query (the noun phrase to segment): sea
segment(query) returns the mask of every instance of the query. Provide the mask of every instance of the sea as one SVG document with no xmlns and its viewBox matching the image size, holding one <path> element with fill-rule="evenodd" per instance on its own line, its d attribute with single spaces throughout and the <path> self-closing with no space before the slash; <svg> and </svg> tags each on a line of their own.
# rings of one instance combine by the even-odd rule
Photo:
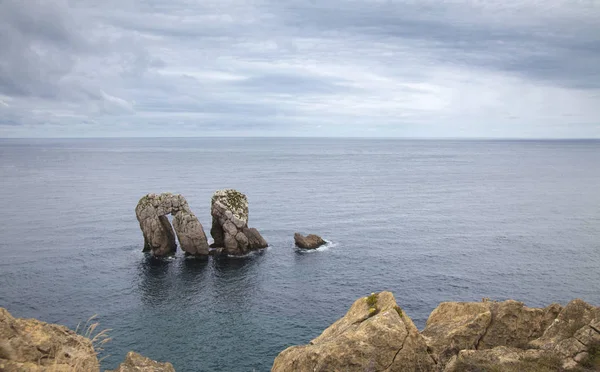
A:
<svg viewBox="0 0 600 372">
<path fill-rule="evenodd" d="M 346 312 L 354 301 L 373 292 L 388 290 L 421 330 L 430 312 L 442 301 L 520 300 L 535 308 L 578 298 L 600 306 L 600 140 L 441 140 L 274 138 L 129 138 L 125 139 L 0 139 L 0 305 L 17 317 L 31 317 L 75 328 L 93 316 L 112 338 L 100 354 L 103 368 L 114 369 L 131 349 L 158 361 L 170 361 L 178 372 L 217 371 L 269 371 L 277 354 L 291 345 L 306 344 Z M 215 190 L 232 187 L 246 194 L 249 202 L 249 225 L 258 229 L 271 246 L 245 257 L 201 260 L 187 258 L 180 252 L 173 258 L 156 259 L 142 252 L 143 238 L 133 209 L 145 193 L 178 192 L 185 197 L 210 238 L 210 199 Z M 294 232 L 320 234 L 329 244 L 312 252 L 294 248 Z"/>
</svg>

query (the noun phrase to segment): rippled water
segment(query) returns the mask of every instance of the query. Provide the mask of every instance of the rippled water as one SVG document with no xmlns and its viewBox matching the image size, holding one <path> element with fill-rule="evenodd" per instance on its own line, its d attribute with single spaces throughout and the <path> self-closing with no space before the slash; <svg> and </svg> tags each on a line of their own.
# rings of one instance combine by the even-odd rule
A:
<svg viewBox="0 0 600 372">
<path fill-rule="evenodd" d="M 115 367 L 131 349 L 155 359 L 172 361 L 177 371 L 268 371 L 276 354 L 289 345 L 306 343 L 343 314 L 355 299 L 374 291 L 390 290 L 420 328 L 431 310 L 441 301 L 515 298 L 535 307 L 578 297 L 600 305 L 600 141 L 420 141 L 345 139 L 104 139 L 100 140 L 0 140 L 1 215 L 0 264 L 0 304 L 18 317 L 33 317 L 74 327 L 96 312 L 104 328 L 113 328 L 104 367 Z M 216 189 L 233 187 L 247 194 L 250 204 L 250 225 L 259 229 L 272 247 L 246 258 L 204 262 L 186 259 L 151 260 L 141 252 L 143 242 L 133 209 L 144 193 L 169 191 L 183 194 L 208 232 L 210 226 L 209 199 Z M 316 252 L 297 252 L 293 247 L 293 232 L 319 233 L 333 244 Z"/>
</svg>

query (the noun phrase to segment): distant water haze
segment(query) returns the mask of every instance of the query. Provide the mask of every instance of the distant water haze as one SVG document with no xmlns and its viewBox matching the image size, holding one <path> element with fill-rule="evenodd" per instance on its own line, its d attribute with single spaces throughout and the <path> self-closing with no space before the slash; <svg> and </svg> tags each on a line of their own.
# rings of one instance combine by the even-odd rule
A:
<svg viewBox="0 0 600 372">
<path fill-rule="evenodd" d="M 429 313 L 442 301 L 477 301 L 484 297 L 499 300 L 513 298 L 534 307 L 579 298 L 600 306 L 600 141 L 524 141 L 229 138 L 181 139 L 144 139 L 0 140 L 0 177 L 1 181 L 0 304 L 17 317 L 32 317 L 73 327 L 96 313 L 103 328 L 111 328 L 112 341 L 106 345 L 104 368 L 114 368 L 131 349 L 153 359 L 172 362 L 178 372 L 269 370 L 275 356 L 289 345 L 307 343 L 345 313 L 357 298 L 382 289 L 392 291 L 405 311 L 422 329 Z M 201 261 L 185 259 L 180 251 L 174 259 L 152 259 L 142 253 L 143 239 L 133 211 L 141 195 L 168 191 L 183 194 L 209 235 L 211 194 L 221 188 L 234 188 L 247 194 L 250 206 L 249 224 L 259 230 L 271 247 L 245 258 Z M 293 232 L 320 234 L 332 244 L 313 253 L 294 250 Z"/>
</svg>

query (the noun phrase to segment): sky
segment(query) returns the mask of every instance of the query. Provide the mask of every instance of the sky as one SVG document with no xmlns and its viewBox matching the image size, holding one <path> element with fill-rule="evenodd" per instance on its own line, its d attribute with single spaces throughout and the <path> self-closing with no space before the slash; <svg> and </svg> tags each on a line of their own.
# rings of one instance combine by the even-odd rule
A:
<svg viewBox="0 0 600 372">
<path fill-rule="evenodd" d="M 192 0 L 0 0 L 0 137 L 182 137 L 227 136 L 525 138 L 600 138 L 600 0 Z"/>
</svg>

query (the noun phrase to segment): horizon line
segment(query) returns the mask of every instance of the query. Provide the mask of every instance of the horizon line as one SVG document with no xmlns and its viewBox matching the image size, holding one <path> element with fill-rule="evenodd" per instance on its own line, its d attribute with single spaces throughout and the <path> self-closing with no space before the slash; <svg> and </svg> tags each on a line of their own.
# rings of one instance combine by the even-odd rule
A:
<svg viewBox="0 0 600 372">
<path fill-rule="evenodd" d="M 504 137 L 428 137 L 374 136 L 92 136 L 88 137 L 0 137 L 0 140 L 29 140 L 52 139 L 56 140 L 65 139 L 73 140 L 78 139 L 84 140 L 101 139 L 352 139 L 405 140 L 455 140 L 468 141 L 470 140 L 477 141 L 562 141 L 566 140 L 573 141 L 599 141 L 600 137 Z"/>
</svg>

